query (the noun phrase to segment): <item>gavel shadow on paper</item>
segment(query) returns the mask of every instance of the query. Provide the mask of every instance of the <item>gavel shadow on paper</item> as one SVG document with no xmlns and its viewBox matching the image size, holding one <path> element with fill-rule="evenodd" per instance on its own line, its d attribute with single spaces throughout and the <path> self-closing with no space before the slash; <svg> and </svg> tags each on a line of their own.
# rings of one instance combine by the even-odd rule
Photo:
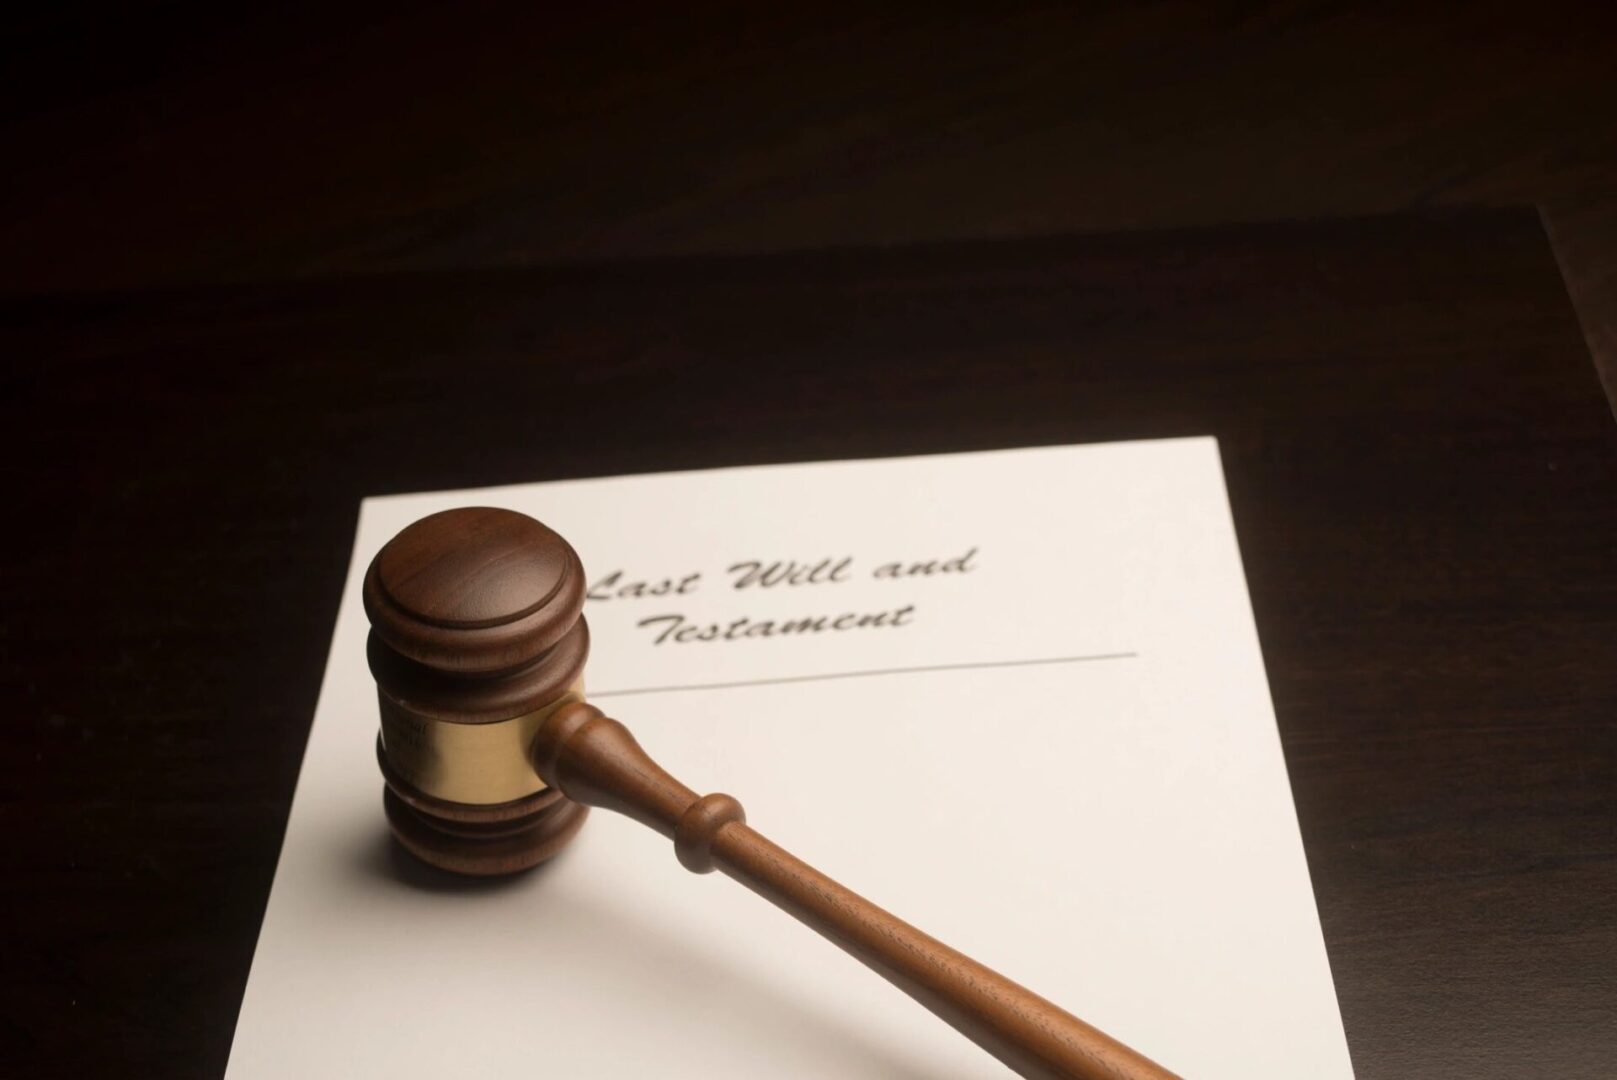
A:
<svg viewBox="0 0 1617 1080">
<path fill-rule="evenodd" d="M 1174 1074 L 1043 998 L 916 929 L 794 857 L 749 826 L 741 802 L 727 794 L 697 794 L 658 766 L 623 725 L 584 701 L 582 675 L 589 648 L 583 567 L 571 545 L 543 524 L 509 509 L 463 508 L 430 515 L 405 528 L 381 549 L 366 572 L 362 598 L 372 628 L 366 652 L 378 689 L 381 723 L 376 752 L 385 781 L 384 807 L 395 838 L 411 855 L 440 870 L 481 877 L 515 874 L 544 863 L 575 838 L 591 806 L 623 814 L 671 838 L 679 863 L 697 874 L 719 870 L 790 914 L 885 978 L 1023 1077 L 1071 1080 L 1175 1080 Z"/>
</svg>

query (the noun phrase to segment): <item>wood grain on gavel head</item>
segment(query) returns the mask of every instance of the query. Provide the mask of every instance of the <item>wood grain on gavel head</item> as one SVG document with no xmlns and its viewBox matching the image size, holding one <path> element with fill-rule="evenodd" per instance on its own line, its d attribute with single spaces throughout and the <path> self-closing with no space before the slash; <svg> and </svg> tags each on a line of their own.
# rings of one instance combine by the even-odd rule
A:
<svg viewBox="0 0 1617 1080">
<path fill-rule="evenodd" d="M 459 874 L 492 875 L 525 870 L 553 856 L 575 835 L 588 810 L 547 786 L 534 771 L 527 752 L 538 724 L 562 705 L 580 698 L 590 635 L 581 613 L 585 592 L 582 566 L 576 553 L 559 535 L 528 516 L 504 509 L 468 508 L 431 515 L 407 527 L 380 550 L 367 571 L 362 596 L 371 627 L 367 657 L 378 687 L 381 721 L 378 747 L 387 817 L 400 844 L 427 863 Z"/>
</svg>

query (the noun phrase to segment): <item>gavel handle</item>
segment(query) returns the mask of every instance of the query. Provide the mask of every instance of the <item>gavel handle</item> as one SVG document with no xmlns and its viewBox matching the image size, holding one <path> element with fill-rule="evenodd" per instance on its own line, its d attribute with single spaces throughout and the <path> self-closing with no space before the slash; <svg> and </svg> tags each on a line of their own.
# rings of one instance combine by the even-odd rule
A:
<svg viewBox="0 0 1617 1080">
<path fill-rule="evenodd" d="M 552 713 L 536 734 L 531 753 L 538 776 L 572 800 L 624 814 L 673 839 L 680 863 L 697 873 L 720 870 L 783 909 L 867 965 L 1023 1077 L 1045 1080 L 1177 1080 L 1174 1074 L 1028 990 L 914 928 L 807 865 L 747 826 L 741 804 L 726 794 L 698 796 L 654 763 L 624 726 L 588 704 L 574 702 Z"/>
</svg>

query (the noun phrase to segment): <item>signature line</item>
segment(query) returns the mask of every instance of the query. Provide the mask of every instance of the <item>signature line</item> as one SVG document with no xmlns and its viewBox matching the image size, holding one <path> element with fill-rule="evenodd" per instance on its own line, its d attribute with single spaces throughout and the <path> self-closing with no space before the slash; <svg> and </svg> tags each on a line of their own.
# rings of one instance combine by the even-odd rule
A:
<svg viewBox="0 0 1617 1080">
<path fill-rule="evenodd" d="M 686 691 L 713 690 L 879 676 L 913 674 L 948 671 L 1053 665 L 1132 659 L 1138 658 L 1139 653 L 1130 651 L 1098 654 L 1001 661 L 970 662 L 924 666 L 861 670 L 723 682 L 645 687 L 602 691 L 590 691 L 587 696 L 594 698 Z"/>
</svg>

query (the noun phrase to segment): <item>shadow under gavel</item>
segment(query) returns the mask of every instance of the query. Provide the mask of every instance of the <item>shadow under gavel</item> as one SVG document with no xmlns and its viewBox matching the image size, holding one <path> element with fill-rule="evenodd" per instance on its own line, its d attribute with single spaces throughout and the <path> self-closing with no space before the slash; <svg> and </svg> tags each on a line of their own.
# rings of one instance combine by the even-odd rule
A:
<svg viewBox="0 0 1617 1080">
<path fill-rule="evenodd" d="M 379 691 L 381 725 L 378 746 L 387 816 L 398 841 L 419 859 L 447 871 L 477 875 L 513 874 L 551 858 L 574 836 L 591 805 L 623 814 L 671 838 L 679 862 L 695 873 L 721 870 L 856 957 L 1023 1077 L 1074 1080 L 1176 1080 L 1172 1073 L 1037 995 L 905 923 L 796 858 L 748 826 L 740 802 L 725 794 L 698 795 L 655 764 L 624 726 L 583 701 L 581 677 L 589 646 L 582 565 L 566 541 L 538 521 L 505 509 L 465 508 L 434 514 L 407 527 L 382 548 L 367 571 L 362 595 L 372 627 L 367 654 Z"/>
</svg>

